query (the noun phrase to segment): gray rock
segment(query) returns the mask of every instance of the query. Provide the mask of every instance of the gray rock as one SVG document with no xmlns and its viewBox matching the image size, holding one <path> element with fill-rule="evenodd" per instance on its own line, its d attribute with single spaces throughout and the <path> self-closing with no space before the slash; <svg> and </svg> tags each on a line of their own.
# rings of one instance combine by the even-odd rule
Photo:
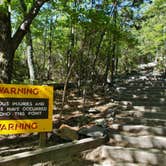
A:
<svg viewBox="0 0 166 166">
<path fill-rule="evenodd" d="M 95 114 L 100 113 L 100 111 L 94 108 L 91 108 L 86 112 Z"/>
<path fill-rule="evenodd" d="M 116 111 L 112 109 L 108 109 L 110 110 L 107 110 L 106 114 L 106 118 L 111 118 L 109 117 L 115 118 L 116 114 Z"/>
<path fill-rule="evenodd" d="M 98 137 L 101 137 L 107 134 L 107 132 L 108 132 L 106 128 L 103 128 L 99 126 L 94 125 L 96 126 L 93 126 L 89 128 L 82 128 L 77 132 L 81 135 L 83 135 L 89 137 L 96 137 L 94 138 Z"/>
<path fill-rule="evenodd" d="M 97 126 L 106 127 L 107 125 L 107 120 L 104 118 L 100 118 L 102 119 L 97 119 L 94 121 Z"/>
</svg>

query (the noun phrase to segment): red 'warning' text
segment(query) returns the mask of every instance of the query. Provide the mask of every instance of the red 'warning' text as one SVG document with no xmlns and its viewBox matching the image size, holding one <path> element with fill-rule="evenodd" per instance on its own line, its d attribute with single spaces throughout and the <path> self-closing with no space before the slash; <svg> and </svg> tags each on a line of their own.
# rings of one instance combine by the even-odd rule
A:
<svg viewBox="0 0 166 166">
<path fill-rule="evenodd" d="M 33 129 L 37 129 L 38 127 L 37 123 L 33 122 L 35 123 L 20 123 L 12 124 L 14 123 L 4 124 L 0 124 L 0 128 L 1 132 L 3 130 L 9 130 L 7 131 L 16 130 L 26 130 Z"/>
<path fill-rule="evenodd" d="M 6 88 L 8 87 L 0 87 L 0 94 L 12 94 L 17 95 L 15 94 L 21 95 L 22 94 L 31 95 L 29 94 L 34 95 L 38 95 L 39 93 L 39 89 L 35 88 L 22 88 L 10 87 Z"/>
</svg>

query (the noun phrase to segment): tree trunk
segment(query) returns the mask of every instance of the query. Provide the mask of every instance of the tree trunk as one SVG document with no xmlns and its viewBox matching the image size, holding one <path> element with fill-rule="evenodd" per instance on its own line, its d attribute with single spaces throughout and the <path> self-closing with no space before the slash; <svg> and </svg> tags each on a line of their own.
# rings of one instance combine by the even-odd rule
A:
<svg viewBox="0 0 166 166">
<path fill-rule="evenodd" d="M 26 37 L 27 53 L 26 52 L 28 66 L 29 72 L 30 83 L 33 84 L 34 84 L 35 76 L 34 64 L 33 59 L 33 50 L 32 35 L 30 29 L 30 27 L 27 31 Z M 25 20 L 27 13 L 27 7 L 24 1 L 25 0 L 20 0 L 21 7 L 23 12 L 24 18 Z"/>
<path fill-rule="evenodd" d="M 11 83 L 12 76 L 13 64 L 13 58 L 14 52 L 12 53 L 7 50 L 1 50 L 1 46 L 0 49 L 0 83 Z"/>
<path fill-rule="evenodd" d="M 113 83 L 114 79 L 115 69 L 116 65 L 115 67 L 116 53 L 117 42 L 116 44 L 117 40 L 117 33 L 116 35 L 117 27 L 117 5 L 118 1 L 116 0 L 114 2 L 114 7 L 113 20 L 115 32 L 113 35 L 113 40 L 112 45 L 113 43 L 112 48 L 112 53 L 111 68 L 111 83 Z"/>
<path fill-rule="evenodd" d="M 30 29 L 26 35 L 27 43 L 27 60 L 29 72 L 30 82 L 32 84 L 34 84 L 35 76 L 34 64 L 33 57 L 33 46 L 31 32 Z"/>
<path fill-rule="evenodd" d="M 115 54 L 116 48 L 116 43 L 115 34 L 113 34 L 113 44 L 112 53 L 111 66 L 111 83 L 113 83 L 114 79 L 115 68 L 115 64 L 116 52 Z"/>
<path fill-rule="evenodd" d="M 1 12 L 0 15 L 0 83 L 10 83 L 10 82 L 12 78 L 13 63 L 14 53 L 15 51 L 13 49 L 11 39 L 11 28 L 10 17 L 10 13 L 8 12 Z"/>
<path fill-rule="evenodd" d="M 48 45 L 49 50 L 48 63 L 48 68 L 47 79 L 50 80 L 52 79 L 52 30 L 53 22 L 53 18 L 51 18 L 50 21 L 50 25 L 49 40 L 49 47 Z"/>
<path fill-rule="evenodd" d="M 43 58 L 42 71 L 41 75 L 42 77 L 41 78 L 43 79 L 45 75 L 45 71 L 46 61 L 46 55 L 47 41 L 47 27 L 44 31 L 43 38 Z"/>
<path fill-rule="evenodd" d="M 118 68 L 119 60 L 118 55 L 116 58 L 115 70 L 115 74 L 117 77 L 118 72 Z"/>
<path fill-rule="evenodd" d="M 67 75 L 70 69 L 71 64 L 72 66 L 72 59 L 74 59 L 72 56 L 73 51 L 75 44 L 75 35 L 74 30 L 75 32 L 74 28 L 74 26 L 71 22 L 70 36 L 70 40 L 69 49 L 67 51 Z"/>
<path fill-rule="evenodd" d="M 33 5 L 29 12 L 24 19 L 13 36 L 11 34 L 11 26 L 10 11 L 7 10 L 9 9 L 5 2 L 7 1 L 2 2 L 0 3 L 4 6 L 5 10 L 0 12 L 0 83 L 11 83 L 12 77 L 13 64 L 14 54 L 16 50 L 26 34 L 33 20 L 37 15 L 39 11 L 42 6 L 47 0 L 36 0 L 33 4 Z M 7 0 L 8 4 L 10 5 L 10 0 Z"/>
<path fill-rule="evenodd" d="M 93 63 L 93 71 L 96 75 L 96 64 L 100 51 L 101 46 L 105 33 L 106 32 L 101 32 L 99 42 L 97 45 L 95 53 L 95 57 Z"/>
<path fill-rule="evenodd" d="M 63 93 L 62 98 L 62 105 L 60 114 L 59 119 L 60 120 L 61 120 L 63 111 L 64 109 L 65 100 L 67 91 L 67 86 L 70 79 L 71 73 L 72 75 L 72 70 L 75 64 L 75 60 L 70 66 L 70 68 L 67 74 L 65 81 Z"/>
<path fill-rule="evenodd" d="M 106 62 L 106 69 L 104 75 L 104 83 L 107 84 L 108 75 L 110 70 L 111 61 L 110 48 L 109 48 L 107 53 Z"/>
</svg>

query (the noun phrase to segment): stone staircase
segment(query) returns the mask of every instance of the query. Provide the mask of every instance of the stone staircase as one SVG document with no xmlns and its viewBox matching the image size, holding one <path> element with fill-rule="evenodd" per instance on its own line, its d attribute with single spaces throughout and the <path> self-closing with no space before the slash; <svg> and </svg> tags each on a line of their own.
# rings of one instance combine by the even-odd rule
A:
<svg viewBox="0 0 166 166">
<path fill-rule="evenodd" d="M 111 135 L 110 140 L 107 145 L 103 145 L 92 151 L 86 154 L 86 159 L 90 160 L 95 162 L 94 166 L 147 166 L 151 165 L 162 166 L 166 166 L 166 79 L 159 76 L 155 76 L 152 74 L 142 73 L 136 76 L 131 76 L 115 83 L 115 91 L 112 95 L 114 102 L 121 106 L 123 109 L 116 114 L 116 119 L 112 125 L 110 125 L 111 131 Z"/>
</svg>

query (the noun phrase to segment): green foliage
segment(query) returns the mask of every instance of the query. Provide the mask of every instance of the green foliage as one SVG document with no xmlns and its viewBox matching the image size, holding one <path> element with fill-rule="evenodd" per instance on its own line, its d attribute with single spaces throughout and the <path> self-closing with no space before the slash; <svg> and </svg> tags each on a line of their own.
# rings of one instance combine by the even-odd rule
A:
<svg viewBox="0 0 166 166">
<path fill-rule="evenodd" d="M 155 58 L 156 54 L 156 50 L 160 50 L 164 49 L 165 45 L 166 35 L 166 12 L 164 8 L 166 6 L 166 2 L 162 0 L 155 0 L 154 2 L 148 9 L 144 14 L 144 18 L 145 17 L 149 18 L 143 24 L 139 34 L 140 36 L 140 41 L 141 45 L 140 47 L 142 51 L 142 55 L 143 53 L 145 55 L 150 54 Z M 152 15 L 153 12 L 156 15 Z"/>
<path fill-rule="evenodd" d="M 33 22 L 31 27 L 34 51 L 35 66 L 37 73 L 37 79 L 42 81 L 47 79 L 48 68 L 51 68 L 52 78 L 59 81 L 64 81 L 67 71 L 68 60 L 77 60 L 72 74 L 73 80 L 76 79 L 76 75 L 81 77 L 81 74 L 87 76 L 87 79 L 91 79 L 91 73 L 97 73 L 103 75 L 105 71 L 107 59 L 108 55 L 112 56 L 112 49 L 114 44 L 116 44 L 115 54 L 116 58 L 119 58 L 119 72 L 131 70 L 137 66 L 145 57 L 150 57 L 155 58 L 156 54 L 156 50 L 158 50 L 159 54 L 163 54 L 164 50 L 164 43 L 166 39 L 166 36 L 164 32 L 164 28 L 166 24 L 166 11 L 164 10 L 165 2 L 164 0 L 156 0 L 150 5 L 146 2 L 143 6 L 143 1 L 135 1 L 135 4 L 132 0 L 119 1 L 116 19 L 116 24 L 113 18 L 114 9 L 113 11 L 113 1 L 104 1 L 100 4 L 92 4 L 91 1 L 74 1 L 58 0 L 56 1 L 52 1 L 43 7 L 39 14 Z M 28 74 L 27 70 L 22 72 L 20 68 L 26 68 L 24 40 L 17 52 L 17 57 L 14 63 L 21 67 L 15 68 L 15 78 L 19 79 L 21 75 L 23 79 L 28 80 Z M 12 8 L 12 26 L 14 31 L 15 31 L 23 18 L 21 8 L 15 8 L 20 5 L 19 1 L 14 0 L 11 4 Z M 33 0 L 25 0 L 26 9 L 26 13 L 30 10 L 34 2 Z M 51 64 L 49 61 L 50 47 L 51 49 Z M 18 65 L 19 61 L 24 63 Z M 101 38 L 102 34 L 104 34 L 102 40 Z M 116 40 L 112 41 L 115 36 Z"/>
<path fill-rule="evenodd" d="M 8 11 L 8 4 L 9 6 L 8 0 L 1 0 L 0 3 L 0 13 L 7 13 Z"/>
<path fill-rule="evenodd" d="M 25 82 L 23 81 L 28 79 L 28 70 L 25 57 L 23 56 L 22 55 L 23 52 L 21 51 L 24 50 L 23 46 L 20 46 L 20 47 L 17 51 L 15 56 L 13 70 L 13 78 L 12 82 L 15 83 L 23 83 Z"/>
</svg>

